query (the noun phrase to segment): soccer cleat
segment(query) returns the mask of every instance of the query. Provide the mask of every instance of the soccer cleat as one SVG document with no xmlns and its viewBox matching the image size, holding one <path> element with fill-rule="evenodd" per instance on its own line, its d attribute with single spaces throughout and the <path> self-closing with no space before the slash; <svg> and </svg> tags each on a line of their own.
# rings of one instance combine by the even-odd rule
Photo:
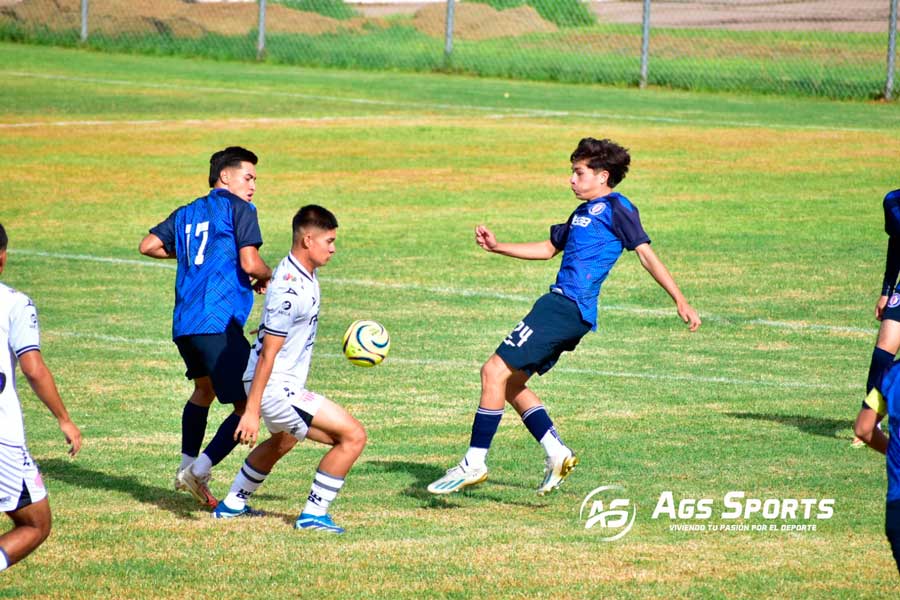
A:
<svg viewBox="0 0 900 600">
<path fill-rule="evenodd" d="M 546 461 L 545 474 L 543 482 L 537 491 L 538 496 L 542 496 L 558 488 L 560 485 L 568 476 L 578 463 L 580 459 L 567 449 L 567 454 L 563 454 L 553 457 L 547 457 Z"/>
<path fill-rule="evenodd" d="M 174 487 L 175 491 L 189 491 L 189 489 L 182 483 L 180 479 L 183 469 L 178 469 L 175 476 L 174 481 Z"/>
<path fill-rule="evenodd" d="M 294 525 L 295 529 L 302 529 L 321 530 L 329 533 L 340 534 L 344 533 L 345 529 L 335 524 L 330 515 L 324 515 L 320 516 L 307 513 L 301 513 L 297 518 Z"/>
<path fill-rule="evenodd" d="M 866 445 L 864 441 L 858 437 L 854 437 L 852 441 L 851 442 L 851 447 L 854 448 L 861 448 L 866 446 L 864 445 Z"/>
<path fill-rule="evenodd" d="M 461 463 L 448 470 L 444 476 L 430 484 L 427 489 L 430 493 L 437 494 L 447 494 L 455 492 L 467 487 L 479 484 L 487 480 L 487 467 L 484 465 L 478 466 L 464 465 Z"/>
<path fill-rule="evenodd" d="M 207 487 L 211 476 L 208 472 L 205 476 L 196 476 L 189 466 L 178 473 L 177 478 L 179 483 L 197 499 L 200 504 L 214 509 L 219 503 Z"/>
<path fill-rule="evenodd" d="M 264 516 L 263 511 L 256 510 L 246 505 L 241 509 L 233 509 L 227 506 L 224 501 L 223 502 L 219 502 L 211 514 L 212 517 L 218 519 L 228 519 L 240 517 L 257 517 Z"/>
</svg>

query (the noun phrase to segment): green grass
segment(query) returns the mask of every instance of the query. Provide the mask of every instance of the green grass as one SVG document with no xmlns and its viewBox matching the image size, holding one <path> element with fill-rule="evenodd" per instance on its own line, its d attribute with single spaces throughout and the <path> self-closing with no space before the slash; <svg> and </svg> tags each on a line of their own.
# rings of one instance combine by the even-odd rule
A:
<svg viewBox="0 0 900 600">
<path fill-rule="evenodd" d="M 896 105 L 568 85 L 462 77 L 213 62 L 0 44 L 4 101 L 0 106 L 0 157 L 10 169 L 0 217 L 12 241 L 4 282 L 28 292 L 40 308 L 44 354 L 86 442 L 80 457 L 68 461 L 56 425 L 20 378 L 29 444 L 50 489 L 55 530 L 42 548 L 5 574 L 0 597 L 115 598 L 324 595 L 343 598 L 620 597 L 892 597 L 897 575 L 883 534 L 884 460 L 870 451 L 850 451 L 849 442 L 877 324 L 871 316 L 883 269 L 885 243 L 880 198 L 895 186 L 900 114 Z M 340 538 L 302 535 L 290 529 L 324 448 L 305 442 L 279 464 L 254 501 L 271 516 L 254 522 L 217 523 L 170 485 L 178 457 L 180 411 L 190 389 L 169 334 L 174 270 L 136 254 L 138 240 L 175 207 L 203 193 L 209 153 L 233 142 L 248 146 L 261 156 L 257 197 L 266 261 L 274 264 L 288 249 L 290 218 L 301 204 L 315 202 L 333 209 L 341 223 L 336 258 L 320 272 L 324 306 L 309 386 L 347 407 L 367 427 L 370 443 L 332 511 L 350 533 Z M 629 147 L 635 160 L 620 190 L 636 203 L 656 249 L 705 321 L 698 333 L 686 332 L 667 297 L 627 253 L 602 289 L 600 329 L 532 386 L 583 463 L 557 494 L 538 499 L 543 453 L 509 410 L 490 453 L 490 482 L 457 497 L 433 498 L 423 489 L 464 452 L 478 395 L 480 364 L 552 281 L 559 262 L 526 262 L 486 255 L 473 244 L 472 226 L 487 223 L 506 241 L 540 240 L 572 210 L 566 157 L 584 135 L 607 136 Z M 835 516 L 808 533 L 676 532 L 649 514 L 663 490 L 682 498 L 721 498 L 734 489 L 756 498 L 835 498 Z M 581 502 L 596 486 L 620 484 L 639 510 L 634 529 L 619 542 L 604 543 L 577 518 Z M 350 320 L 375 317 L 392 332 L 392 355 L 376 369 L 355 368 L 339 355 L 340 336 Z M 239 448 L 216 469 L 213 490 L 223 495 L 247 451 Z M 210 430 L 226 415 L 218 405 L 212 412 Z"/>
<path fill-rule="evenodd" d="M 531 6 L 545 19 L 556 24 L 561 27 L 571 27 L 591 25 L 596 24 L 596 18 L 592 13 L 589 7 L 578 0 L 474 0 L 474 1 L 489 5 L 499 10 L 503 10 L 524 5 Z"/>
<path fill-rule="evenodd" d="M 348 19 L 358 15 L 357 11 L 341 0 L 274 0 L 275 3 L 297 10 L 317 13 L 326 16 L 339 19 Z"/>
<path fill-rule="evenodd" d="M 641 26 L 603 25 L 568 27 L 556 32 L 481 40 L 455 40 L 451 59 L 444 57 L 444 41 L 415 30 L 409 17 L 391 19 L 386 25 L 368 24 L 358 30 L 346 29 L 322 35 L 270 33 L 267 37 L 266 61 L 285 64 L 356 69 L 442 72 L 513 79 L 636 86 L 639 82 Z M 652 85 L 698 91 L 734 91 L 843 99 L 873 99 L 883 96 L 886 76 L 884 35 L 855 33 L 730 31 L 709 29 L 656 29 L 651 33 L 648 83 Z M 100 51 L 215 58 L 221 60 L 253 61 L 257 56 L 257 32 L 242 36 L 207 34 L 197 38 L 131 33 L 115 36 L 93 32 L 85 46 Z M 0 19 L 0 40 L 71 47 L 80 46 L 78 31 L 52 30 L 42 25 Z"/>
</svg>

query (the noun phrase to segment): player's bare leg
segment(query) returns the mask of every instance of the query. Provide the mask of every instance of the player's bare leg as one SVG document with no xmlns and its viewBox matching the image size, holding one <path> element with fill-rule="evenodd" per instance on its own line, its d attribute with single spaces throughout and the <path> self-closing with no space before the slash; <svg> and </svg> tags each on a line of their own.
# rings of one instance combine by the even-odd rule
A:
<svg viewBox="0 0 900 600">
<path fill-rule="evenodd" d="M 51 513 L 48 500 L 45 498 L 21 509 L 7 513 L 14 523 L 14 528 L 0 537 L 0 546 L 10 566 L 22 560 L 43 543 L 51 532 Z"/>
<path fill-rule="evenodd" d="M 346 476 L 363 451 L 367 441 L 367 435 L 361 423 L 342 407 L 324 398 L 321 405 L 313 418 L 307 437 L 312 440 L 332 446 L 320 462 L 305 506 L 295 523 L 296 529 L 308 529 L 325 531 L 331 533 L 343 533 L 344 529 L 336 525 L 328 514 L 328 510 L 343 485 Z"/>
</svg>

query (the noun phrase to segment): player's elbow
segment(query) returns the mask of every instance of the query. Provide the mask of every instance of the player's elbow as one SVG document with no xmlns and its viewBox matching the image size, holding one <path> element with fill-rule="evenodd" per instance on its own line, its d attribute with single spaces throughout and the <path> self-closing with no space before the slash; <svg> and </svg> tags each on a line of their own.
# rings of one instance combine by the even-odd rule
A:
<svg viewBox="0 0 900 600">
<path fill-rule="evenodd" d="M 858 421 L 854 425 L 854 435 L 865 442 L 870 442 L 873 431 L 873 426 L 867 423 Z"/>
<path fill-rule="evenodd" d="M 159 239 L 155 236 L 151 234 L 144 237 L 139 244 L 139 252 L 143 255 L 153 257 L 153 252 L 160 246 Z"/>
</svg>

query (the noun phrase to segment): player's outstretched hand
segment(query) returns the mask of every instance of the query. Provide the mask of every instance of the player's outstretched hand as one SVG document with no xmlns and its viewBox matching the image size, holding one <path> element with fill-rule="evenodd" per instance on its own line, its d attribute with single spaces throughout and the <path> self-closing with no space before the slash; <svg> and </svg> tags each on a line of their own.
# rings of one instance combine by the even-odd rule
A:
<svg viewBox="0 0 900 600">
<path fill-rule="evenodd" d="M 882 294 L 876 304 L 875 311 L 875 319 L 881 321 L 882 319 L 884 310 L 887 304 L 888 300 L 888 296 Z"/>
<path fill-rule="evenodd" d="M 696 310 L 688 304 L 678 305 L 677 310 L 680 317 L 688 326 L 690 331 L 692 332 L 697 330 L 701 324 L 701 320 Z"/>
<path fill-rule="evenodd" d="M 66 441 L 70 446 L 68 454 L 73 457 L 77 454 L 81 447 L 82 439 L 81 433 L 78 427 L 70 420 L 59 423 L 59 426 L 65 437 Z"/>
<path fill-rule="evenodd" d="M 235 441 L 247 445 L 252 448 L 256 444 L 259 428 L 259 414 L 253 414 L 249 411 L 245 411 L 241 418 L 239 423 L 235 431 L 234 436 Z"/>
<path fill-rule="evenodd" d="M 487 227 L 480 225 L 475 228 L 475 238 L 476 242 L 480 247 L 489 252 L 493 252 L 498 243 L 494 234 Z"/>
</svg>

